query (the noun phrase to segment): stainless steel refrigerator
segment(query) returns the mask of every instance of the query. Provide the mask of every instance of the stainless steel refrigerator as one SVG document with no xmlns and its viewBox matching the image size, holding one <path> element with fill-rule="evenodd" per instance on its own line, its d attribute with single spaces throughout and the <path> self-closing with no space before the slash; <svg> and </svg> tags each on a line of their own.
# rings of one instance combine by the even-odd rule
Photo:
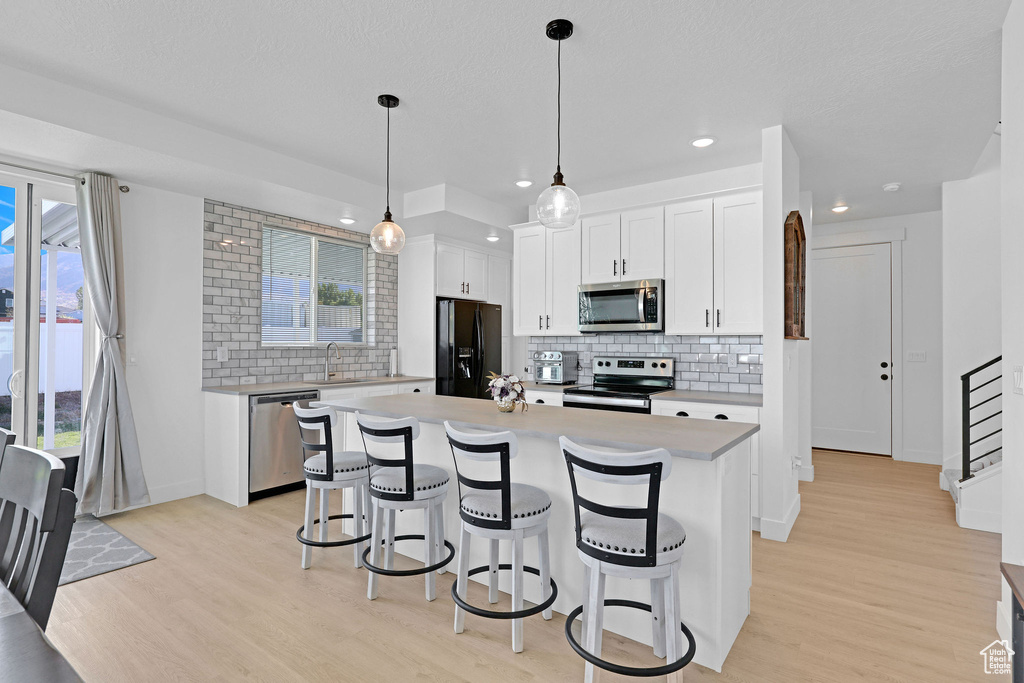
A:
<svg viewBox="0 0 1024 683">
<path fill-rule="evenodd" d="M 487 389 L 489 372 L 501 373 L 501 305 L 450 299 L 439 299 L 437 303 L 438 318 L 436 348 L 436 394 L 477 398 L 490 398 Z"/>
</svg>

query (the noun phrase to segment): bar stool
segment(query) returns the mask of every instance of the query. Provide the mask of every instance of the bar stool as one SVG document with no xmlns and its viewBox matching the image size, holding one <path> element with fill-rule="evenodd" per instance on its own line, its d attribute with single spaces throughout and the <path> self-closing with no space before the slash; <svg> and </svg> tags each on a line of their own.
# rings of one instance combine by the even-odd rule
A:
<svg viewBox="0 0 1024 683">
<path fill-rule="evenodd" d="M 510 476 L 510 461 L 517 456 L 517 439 L 512 432 L 467 432 L 446 421 L 445 426 L 456 467 L 460 501 L 461 530 L 457 581 L 451 586 L 452 597 L 456 604 L 455 633 L 463 633 L 466 612 L 488 618 L 513 620 L 512 640 L 513 652 L 523 652 L 523 618 L 540 613 L 549 621 L 552 617 L 551 607 L 557 595 L 557 586 L 550 576 L 550 563 L 547 522 L 550 515 L 551 499 L 547 493 L 534 486 L 512 483 Z M 498 570 L 511 570 L 513 578 L 512 611 L 494 611 L 473 606 L 465 601 L 469 576 L 489 571 L 489 603 L 498 602 Z M 544 601 L 528 609 L 523 609 L 523 586 L 524 572 L 539 576 L 544 590 Z M 475 535 L 490 540 L 489 564 L 469 569 L 471 537 Z M 523 541 L 531 536 L 538 539 L 540 569 L 523 565 Z M 494 470 L 495 463 L 499 471 L 497 478 L 482 480 L 465 475 L 467 471 L 475 471 L 470 461 L 490 463 L 476 468 Z M 512 564 L 498 564 L 499 542 L 512 541 Z"/>
<path fill-rule="evenodd" d="M 411 576 L 425 574 L 426 599 L 432 602 L 436 597 L 435 571 L 442 574 L 455 555 L 454 546 L 444 538 L 443 503 L 446 497 L 449 474 L 442 468 L 425 464 L 415 464 L 413 458 L 413 442 L 419 435 L 419 422 L 413 417 L 390 419 L 368 416 L 355 412 L 370 467 L 370 492 L 373 524 L 370 546 L 363 553 L 363 563 L 369 572 L 367 598 L 373 601 L 377 596 L 378 575 L 393 576 Z M 394 542 L 403 540 L 424 540 L 425 567 L 409 570 L 394 570 Z M 395 535 L 396 510 L 424 509 L 424 535 Z M 401 445 L 399 458 L 387 453 L 387 444 Z M 386 545 L 382 567 L 380 557 L 382 545 Z M 450 552 L 442 559 L 442 545 Z"/>
<path fill-rule="evenodd" d="M 686 666 L 693 659 L 696 644 L 692 633 L 680 620 L 678 578 L 686 535 L 681 523 L 659 512 L 660 483 L 670 475 L 672 461 L 669 453 L 663 449 L 628 453 L 597 450 L 580 445 L 563 436 L 558 440 L 567 464 L 574 503 L 576 544 L 585 569 L 584 602 L 567 616 L 565 634 L 572 648 L 587 661 L 585 681 L 593 681 L 594 666 L 625 676 L 651 676 L 668 675 Z M 667 659 L 666 665 L 645 668 L 621 666 L 601 658 L 604 606 L 628 607 L 652 612 L 654 656 Z M 647 485 L 646 505 L 641 507 L 615 506 L 599 503 L 581 494 L 577 476 L 607 484 L 624 486 Z M 651 605 L 629 600 L 604 599 L 606 576 L 651 580 Z M 572 636 L 571 625 L 582 612 L 583 618 L 581 633 L 582 645 Z M 688 651 L 682 652 L 682 636 L 688 640 Z"/>
<path fill-rule="evenodd" d="M 333 547 L 354 545 L 354 567 L 360 567 L 364 544 L 370 537 L 365 528 L 365 511 L 369 508 L 368 465 L 365 453 L 357 451 L 334 451 L 332 429 L 338 422 L 337 412 L 332 407 L 310 408 L 294 403 L 293 410 L 297 418 L 304 454 L 316 453 L 304 459 L 303 467 L 306 483 L 305 524 L 296 531 L 296 538 L 303 544 L 301 563 L 303 570 L 311 567 L 312 547 Z M 353 496 L 353 513 L 329 515 L 329 491 L 340 490 L 343 502 L 345 489 L 351 489 Z M 328 523 L 329 519 L 353 519 L 352 539 L 328 541 Z M 320 518 L 314 519 L 317 490 L 320 497 Z M 313 540 L 313 524 L 319 524 L 319 541 Z M 319 434 L 317 441 L 307 441 L 307 435 Z"/>
</svg>

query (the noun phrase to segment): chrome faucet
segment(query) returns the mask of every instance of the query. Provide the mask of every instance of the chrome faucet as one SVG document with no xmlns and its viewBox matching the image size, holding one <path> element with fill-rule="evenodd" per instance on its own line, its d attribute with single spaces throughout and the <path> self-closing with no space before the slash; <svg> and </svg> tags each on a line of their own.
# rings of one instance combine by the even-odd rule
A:
<svg viewBox="0 0 1024 683">
<path fill-rule="evenodd" d="M 340 348 L 337 343 L 333 341 L 327 344 L 326 351 L 324 373 L 324 381 L 330 381 L 331 375 L 329 367 L 330 357 L 330 351 L 331 345 L 335 347 L 337 360 L 341 360 Z"/>
</svg>

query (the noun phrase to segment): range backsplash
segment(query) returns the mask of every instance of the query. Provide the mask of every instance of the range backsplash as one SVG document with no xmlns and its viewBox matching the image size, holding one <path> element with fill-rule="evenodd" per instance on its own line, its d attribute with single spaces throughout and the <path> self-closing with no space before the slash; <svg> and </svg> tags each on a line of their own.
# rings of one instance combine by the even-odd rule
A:
<svg viewBox="0 0 1024 683">
<path fill-rule="evenodd" d="M 762 394 L 762 364 L 763 348 L 761 336 L 677 336 L 661 334 L 627 333 L 605 333 L 566 337 L 531 337 L 528 346 L 531 359 L 534 351 L 576 351 L 582 368 L 579 372 L 579 383 L 593 382 L 592 361 L 595 355 L 616 355 L 646 357 L 671 357 L 676 361 L 675 372 L 676 388 L 681 389 Z"/>
</svg>

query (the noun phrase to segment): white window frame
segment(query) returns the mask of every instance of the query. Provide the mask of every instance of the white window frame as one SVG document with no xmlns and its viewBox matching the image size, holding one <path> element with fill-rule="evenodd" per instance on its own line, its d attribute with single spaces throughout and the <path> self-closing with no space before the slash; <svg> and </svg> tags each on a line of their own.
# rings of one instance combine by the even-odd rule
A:
<svg viewBox="0 0 1024 683">
<path fill-rule="evenodd" d="M 362 348 L 370 346 L 368 339 L 369 335 L 368 322 L 368 245 L 358 242 L 285 227 L 264 221 L 261 225 L 261 245 L 259 263 L 261 293 L 259 310 L 260 348 L 325 348 L 330 342 L 317 340 L 317 298 L 319 289 L 318 254 L 320 241 L 360 249 L 362 253 L 362 302 L 363 342 L 333 342 L 343 348 Z M 263 242 L 263 232 L 266 228 L 295 234 L 311 239 L 310 307 L 310 334 L 313 341 L 281 342 L 263 342 L 263 333 L 262 316 L 263 309 L 262 288 L 264 247 Z"/>
</svg>

